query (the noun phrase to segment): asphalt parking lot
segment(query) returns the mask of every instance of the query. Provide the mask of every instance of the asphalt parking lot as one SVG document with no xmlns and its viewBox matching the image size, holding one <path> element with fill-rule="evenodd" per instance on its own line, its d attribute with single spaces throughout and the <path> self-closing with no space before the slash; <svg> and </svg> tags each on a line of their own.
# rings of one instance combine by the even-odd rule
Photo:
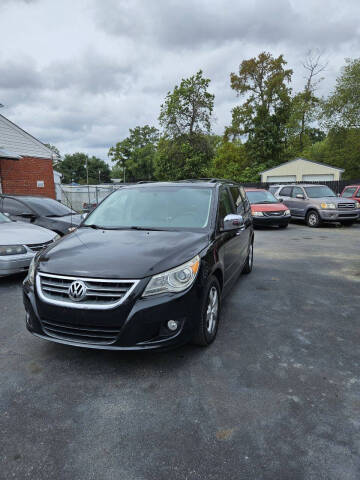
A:
<svg viewBox="0 0 360 480">
<path fill-rule="evenodd" d="M 223 306 L 222 322 L 216 342 L 208 350 L 190 346 L 164 353 L 107 352 L 69 347 L 50 343 L 31 336 L 25 329 L 21 293 L 21 276 L 0 280 L 0 316 L 2 328 L 0 351 L 0 419 L 1 479 L 81 479 L 124 480 L 271 479 L 358 480 L 360 476 L 360 299 L 360 223 L 350 229 L 332 226 L 312 229 L 300 224 L 291 224 L 287 230 L 256 230 L 254 271 L 248 276 L 242 276 Z"/>
</svg>

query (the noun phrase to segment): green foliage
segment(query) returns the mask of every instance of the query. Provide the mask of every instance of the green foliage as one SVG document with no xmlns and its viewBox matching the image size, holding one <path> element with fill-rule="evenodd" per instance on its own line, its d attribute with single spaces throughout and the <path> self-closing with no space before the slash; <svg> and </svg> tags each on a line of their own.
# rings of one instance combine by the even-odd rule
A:
<svg viewBox="0 0 360 480">
<path fill-rule="evenodd" d="M 292 69 L 285 69 L 286 62 L 282 55 L 275 59 L 270 53 L 262 52 L 258 57 L 243 61 L 240 65 L 238 74 L 233 73 L 230 75 L 231 85 L 239 97 L 245 97 L 243 103 L 232 110 L 232 126 L 227 128 L 225 134 L 227 138 L 236 138 L 243 135 L 247 136 L 246 148 L 249 159 L 254 166 L 262 164 L 268 167 L 275 165 L 283 160 L 285 147 L 286 128 L 290 115 L 290 89 L 287 84 L 291 81 Z"/>
<path fill-rule="evenodd" d="M 126 181 L 150 180 L 154 178 L 154 162 L 159 136 L 157 128 L 146 125 L 142 127 L 138 126 L 133 129 L 129 129 L 130 135 L 109 149 L 108 155 L 111 159 L 118 167 L 118 176 L 113 178 L 123 178 L 123 169 L 125 168 Z"/>
<path fill-rule="evenodd" d="M 79 152 L 72 154 L 66 154 L 62 160 L 57 163 L 57 170 L 63 174 L 63 183 L 70 183 L 73 181 L 82 184 L 86 184 L 87 180 L 86 163 L 88 167 L 89 184 L 98 184 L 100 178 L 100 183 L 110 182 L 110 168 L 104 161 L 94 156 L 90 157 L 84 153 Z"/>
<path fill-rule="evenodd" d="M 188 134 L 174 139 L 162 137 L 159 142 L 158 149 L 155 161 L 155 172 L 157 180 L 177 180 L 191 178 L 199 178 L 207 176 L 208 167 L 213 155 L 213 148 L 211 142 L 207 136 L 199 134 L 192 136 L 190 142 Z"/>
<path fill-rule="evenodd" d="M 211 125 L 211 116 L 214 104 L 214 95 L 207 91 L 210 83 L 210 79 L 204 78 L 201 69 L 196 74 L 186 79 L 182 79 L 180 85 L 175 87 L 173 91 L 168 93 L 163 104 L 161 106 L 159 121 L 165 134 L 171 138 L 187 135 L 210 133 Z"/>
<path fill-rule="evenodd" d="M 214 96 L 207 91 L 210 80 L 203 77 L 201 69 L 197 74 L 181 81 L 180 86 L 175 86 L 173 92 L 169 92 L 161 109 L 159 120 L 164 132 L 164 136 L 160 140 L 156 157 L 155 175 L 160 180 L 172 180 L 205 177 L 216 146 L 220 142 L 219 137 L 210 135 L 211 125 L 211 115 L 213 110 Z"/>
<path fill-rule="evenodd" d="M 328 99 L 323 101 L 323 115 L 324 125 L 328 128 L 338 127 L 351 128 L 360 128 L 360 59 L 346 59 L 346 63 L 340 75 L 337 79 L 335 89 Z"/>
<path fill-rule="evenodd" d="M 360 178 L 360 129 L 355 129 L 335 128 L 329 131 L 327 138 L 310 146 L 304 150 L 303 155 L 305 158 L 345 169 L 343 176 L 344 179 L 356 179 Z"/>
</svg>

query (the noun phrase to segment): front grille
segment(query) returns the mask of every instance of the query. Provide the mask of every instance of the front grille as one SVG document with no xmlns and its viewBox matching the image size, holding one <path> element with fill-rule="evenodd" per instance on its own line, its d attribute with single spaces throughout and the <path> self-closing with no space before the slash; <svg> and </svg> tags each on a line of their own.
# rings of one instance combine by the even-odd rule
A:
<svg viewBox="0 0 360 480">
<path fill-rule="evenodd" d="M 353 209 L 355 208 L 355 204 L 353 203 L 339 203 L 338 205 L 338 209 Z"/>
<path fill-rule="evenodd" d="M 50 336 L 64 340 L 75 341 L 79 343 L 106 345 L 110 344 L 116 341 L 116 339 L 120 332 L 120 329 L 112 327 L 101 326 L 68 324 L 61 322 L 56 322 L 42 319 L 41 322 L 44 332 Z"/>
<path fill-rule="evenodd" d="M 262 213 L 266 216 L 282 216 L 284 215 L 284 211 L 265 211 Z"/>
<path fill-rule="evenodd" d="M 35 244 L 31 244 L 25 245 L 33 251 L 37 252 L 43 249 L 52 243 L 53 243 L 53 241 L 49 241 L 49 242 Z"/>
<path fill-rule="evenodd" d="M 52 304 L 83 309 L 102 309 L 113 308 L 123 303 L 133 290 L 139 281 L 137 280 L 119 280 L 65 276 L 38 272 L 36 280 L 37 290 L 42 300 Z M 70 296 L 70 287 L 75 281 L 80 281 L 82 285 L 82 296 L 76 300 Z"/>
</svg>

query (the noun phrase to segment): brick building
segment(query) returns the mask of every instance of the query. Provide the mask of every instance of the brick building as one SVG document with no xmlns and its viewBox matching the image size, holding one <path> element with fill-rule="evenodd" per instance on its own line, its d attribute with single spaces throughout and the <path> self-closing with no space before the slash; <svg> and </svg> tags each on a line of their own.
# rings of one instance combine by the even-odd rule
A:
<svg viewBox="0 0 360 480">
<path fill-rule="evenodd" d="M 53 152 L 41 142 L 7 119 L 2 115 L 0 115 L 0 192 L 9 194 L 32 195 L 37 195 L 55 198 L 55 191 L 53 167 Z"/>
</svg>

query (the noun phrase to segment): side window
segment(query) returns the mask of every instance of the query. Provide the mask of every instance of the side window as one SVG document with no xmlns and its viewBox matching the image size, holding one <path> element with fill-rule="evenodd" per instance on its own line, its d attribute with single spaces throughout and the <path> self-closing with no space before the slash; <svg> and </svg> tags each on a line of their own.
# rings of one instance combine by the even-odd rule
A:
<svg viewBox="0 0 360 480">
<path fill-rule="evenodd" d="M 279 195 L 281 196 L 285 196 L 289 197 L 291 196 L 292 188 L 294 187 L 284 187 L 280 190 Z"/>
<path fill-rule="evenodd" d="M 237 187 L 231 186 L 233 187 L 229 187 L 230 192 L 236 209 L 236 213 L 242 215 L 244 214 L 245 208 L 243 199 L 240 192 L 240 189 Z"/>
<path fill-rule="evenodd" d="M 224 219 L 226 215 L 233 213 L 234 213 L 233 206 L 228 191 L 223 186 L 220 191 L 219 198 L 219 215 L 218 219 L 219 223 L 219 227 L 221 227 L 223 223 L 223 219 Z"/>
<path fill-rule="evenodd" d="M 1 201 L 1 208 L 3 212 L 6 212 L 12 215 L 20 215 L 26 213 L 31 213 L 30 209 L 27 207 L 22 203 L 14 199 L 10 198 L 4 198 L 2 203 Z"/>
<path fill-rule="evenodd" d="M 241 196 L 242 197 L 245 211 L 247 211 L 251 210 L 251 206 L 245 191 L 243 187 L 241 186 L 240 185 L 239 189 Z"/>
<path fill-rule="evenodd" d="M 295 196 L 299 194 L 304 196 L 304 192 L 303 192 L 302 188 L 298 187 L 294 187 L 292 191 L 292 197 L 295 198 L 297 197 Z"/>
<path fill-rule="evenodd" d="M 356 198 L 360 198 L 360 188 L 359 188 L 356 194 Z"/>
<path fill-rule="evenodd" d="M 351 188 L 347 188 L 342 195 L 343 197 L 347 197 L 348 198 L 352 197 L 356 190 L 356 187 L 349 187 Z M 359 197 L 359 193 L 358 191 L 358 195 Z"/>
</svg>

